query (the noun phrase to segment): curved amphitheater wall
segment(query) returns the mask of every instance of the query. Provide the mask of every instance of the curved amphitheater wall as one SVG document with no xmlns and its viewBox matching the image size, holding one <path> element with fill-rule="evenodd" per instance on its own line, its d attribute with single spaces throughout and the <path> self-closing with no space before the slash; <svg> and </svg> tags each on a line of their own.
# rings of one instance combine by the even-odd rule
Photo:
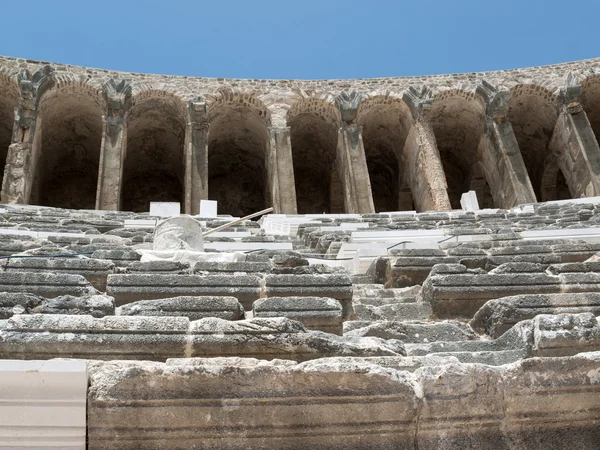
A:
<svg viewBox="0 0 600 450">
<path fill-rule="evenodd" d="M 3 166 L 1 202 L 88 209 L 148 211 L 150 201 L 181 201 L 184 213 L 198 214 L 200 199 L 218 199 L 220 213 L 238 216 L 273 205 L 276 213 L 369 213 L 396 210 L 443 210 L 460 208 L 460 194 L 474 189 L 482 207 L 508 208 L 524 203 L 600 195 L 600 59 L 508 71 L 416 77 L 313 81 L 199 78 L 128 73 L 0 57 L 0 162 Z"/>
</svg>

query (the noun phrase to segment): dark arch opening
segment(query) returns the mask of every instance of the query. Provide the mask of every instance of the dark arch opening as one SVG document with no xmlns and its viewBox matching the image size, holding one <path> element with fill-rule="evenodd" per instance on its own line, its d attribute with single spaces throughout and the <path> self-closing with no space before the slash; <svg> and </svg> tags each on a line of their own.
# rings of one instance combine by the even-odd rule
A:
<svg viewBox="0 0 600 450">
<path fill-rule="evenodd" d="M 362 126 L 362 134 L 374 205 L 376 212 L 403 210 L 414 210 L 414 204 L 409 186 L 406 182 L 406 170 L 402 165 L 402 153 L 410 126 L 410 114 L 406 106 L 398 103 L 374 105 L 364 111 L 359 111 L 358 124 Z"/>
<path fill-rule="evenodd" d="M 267 174 L 265 164 L 265 158 L 268 138 L 266 121 L 247 108 L 239 105 L 221 105 L 215 112 L 210 124 L 209 134 L 208 167 L 208 198 L 218 202 L 218 210 L 220 214 L 228 214 L 234 216 L 244 216 L 265 208 L 267 204 L 268 192 Z"/>
<path fill-rule="evenodd" d="M 520 85 L 512 89 L 509 105 L 509 118 L 537 199 L 545 198 L 544 189 L 544 173 L 547 169 L 550 151 L 549 146 L 558 116 L 558 109 L 551 99 L 551 94 L 539 86 L 529 85 Z"/>
<path fill-rule="evenodd" d="M 544 170 L 541 183 L 541 201 L 565 200 L 573 198 L 562 170 L 558 166 L 555 157 L 551 155 L 545 159 Z"/>
<path fill-rule="evenodd" d="M 40 205 L 74 209 L 95 209 L 102 134 L 102 106 L 87 94 L 80 92 L 74 85 L 68 87 L 48 93 L 40 104 L 41 118 L 37 125 L 37 133 L 41 133 L 41 146 L 37 155 L 36 174 L 32 190 L 31 203 Z"/>
<path fill-rule="evenodd" d="M 493 201 L 489 204 L 485 190 L 487 183 L 484 172 L 479 166 L 478 148 L 484 132 L 485 122 L 483 105 L 473 99 L 469 100 L 458 96 L 453 96 L 434 102 L 432 109 L 432 124 L 446 178 L 449 199 L 453 209 L 461 209 L 460 201 L 462 194 L 472 189 L 475 190 L 481 207 L 482 200 L 487 207 L 494 207 Z M 481 184 L 482 179 L 486 182 Z"/>
<path fill-rule="evenodd" d="M 185 125 L 178 100 L 163 97 L 145 99 L 134 106 L 128 115 L 127 124 L 127 142 L 121 198 L 121 210 L 143 212 L 149 211 L 151 202 L 178 202 L 183 204 L 183 189 L 184 167 L 183 157 L 185 133 Z"/>
<path fill-rule="evenodd" d="M 600 76 L 593 76 L 586 79 L 582 82 L 582 87 L 581 102 L 597 140 L 600 138 Z"/>
<path fill-rule="evenodd" d="M 12 140 L 12 134 L 14 122 L 14 111 L 18 104 L 18 92 L 15 86 L 8 81 L 0 77 L 0 187 L 2 183 L 8 150 Z"/>
<path fill-rule="evenodd" d="M 344 213 L 343 187 L 338 172 L 334 166 L 336 157 L 337 140 L 338 136 L 336 127 L 313 113 L 300 113 L 292 118 L 289 122 L 291 130 L 291 140 L 294 170 L 294 177 L 296 188 L 297 210 L 299 214 Z"/>
</svg>

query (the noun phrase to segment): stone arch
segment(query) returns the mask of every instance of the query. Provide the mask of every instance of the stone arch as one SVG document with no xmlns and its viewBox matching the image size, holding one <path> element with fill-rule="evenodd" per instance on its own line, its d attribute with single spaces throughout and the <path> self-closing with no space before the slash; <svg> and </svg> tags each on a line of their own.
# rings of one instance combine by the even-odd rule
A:
<svg viewBox="0 0 600 450">
<path fill-rule="evenodd" d="M 34 148 L 34 161 L 35 172 L 30 203 L 49 206 L 77 209 L 95 209 L 102 134 L 102 116 L 106 109 L 106 105 L 98 89 L 80 80 L 52 73 L 39 83 L 46 87 L 38 92 L 38 118 L 36 128 L 36 142 Z"/>
<path fill-rule="evenodd" d="M 324 99 L 316 97 L 309 97 L 297 101 L 288 111 L 287 122 L 290 127 L 290 131 L 295 183 L 296 187 L 297 210 L 299 214 L 320 213 L 344 213 L 343 188 L 339 172 L 335 164 L 340 123 L 339 112 L 333 103 Z"/>
<path fill-rule="evenodd" d="M 468 191 L 478 183 L 472 184 L 473 177 L 478 174 L 477 164 L 483 161 L 481 148 L 484 144 L 486 122 L 485 113 L 485 105 L 482 99 L 474 93 L 457 90 L 448 90 L 440 93 L 433 100 L 430 115 L 432 124 L 446 178 L 448 189 L 448 195 L 453 209 L 460 209 L 461 194 Z M 486 180 L 489 185 L 489 175 L 485 173 Z"/>
<path fill-rule="evenodd" d="M 600 141 L 600 75 L 593 75 L 584 79 L 581 84 L 582 91 L 581 94 L 581 103 L 587 116 L 597 141 Z"/>
<path fill-rule="evenodd" d="M 408 176 L 405 158 L 403 151 L 406 139 L 413 123 L 413 119 L 409 107 L 400 99 L 386 94 L 370 96 L 362 101 L 357 114 L 357 124 L 362 127 L 362 135 L 374 204 L 375 212 L 414 209 L 414 203 L 408 182 Z"/>
<path fill-rule="evenodd" d="M 18 106 L 20 97 L 18 87 L 15 81 L 7 76 L 0 72 L 0 187 L 2 183 L 8 150 L 12 140 L 12 136 L 14 121 L 14 111 Z"/>
<path fill-rule="evenodd" d="M 155 201 L 183 203 L 184 193 L 184 147 L 186 120 L 186 105 L 180 98 L 168 91 L 148 89 L 137 93 L 132 99 L 132 105 L 126 116 L 127 134 L 126 153 L 121 193 L 121 209 L 138 212 L 149 211 L 150 202 Z"/>
<path fill-rule="evenodd" d="M 268 140 L 269 112 L 263 103 L 252 94 L 223 90 L 219 95 L 208 102 L 208 118 L 209 122 L 208 143 L 208 198 L 218 202 L 219 213 L 237 216 L 244 216 L 263 209 L 271 203 L 266 164 L 266 156 Z"/>
<path fill-rule="evenodd" d="M 559 113 L 558 103 L 554 93 L 542 86 L 531 84 L 523 84 L 512 87 L 510 96 L 508 117 L 511 123 L 527 170 L 537 199 L 543 198 L 545 164 L 550 153 L 549 146 Z"/>
</svg>

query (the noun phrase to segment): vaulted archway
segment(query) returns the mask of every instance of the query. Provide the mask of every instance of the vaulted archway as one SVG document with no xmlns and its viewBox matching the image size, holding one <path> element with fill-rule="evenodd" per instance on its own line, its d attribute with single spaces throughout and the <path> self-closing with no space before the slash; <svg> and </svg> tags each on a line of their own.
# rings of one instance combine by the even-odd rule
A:
<svg viewBox="0 0 600 450">
<path fill-rule="evenodd" d="M 332 104 L 318 98 L 300 100 L 288 111 L 288 125 L 290 126 L 292 151 L 296 189 L 297 209 L 299 214 L 343 213 L 345 209 L 343 187 L 338 170 L 335 164 L 338 140 L 338 132 L 340 125 L 338 114 Z"/>
<path fill-rule="evenodd" d="M 509 103 L 509 118 L 537 199 L 545 201 L 556 199 L 553 194 L 554 190 L 549 188 L 547 184 L 553 177 L 548 178 L 547 172 L 557 173 L 552 169 L 548 169 L 547 165 L 556 165 L 556 161 L 549 148 L 559 113 L 558 105 L 554 94 L 541 86 L 528 84 L 526 85 L 517 85 L 511 89 L 511 97 Z"/>
<path fill-rule="evenodd" d="M 461 209 L 460 201 L 462 194 L 472 189 L 476 190 L 478 199 L 486 199 L 485 184 L 481 182 L 481 175 L 490 186 L 488 175 L 479 165 L 482 161 L 482 153 L 484 152 L 485 112 L 484 102 L 473 94 L 462 91 L 446 91 L 437 96 L 433 103 L 431 111 L 431 120 L 447 182 L 449 198 L 453 209 Z"/>
<path fill-rule="evenodd" d="M 39 205 L 77 209 L 95 209 L 102 131 L 102 116 L 105 109 L 104 100 L 98 90 L 84 84 L 73 82 L 54 87 L 44 94 L 40 101 L 36 133 L 36 138 L 40 145 L 36 155 L 35 174 L 30 203 Z"/>
<path fill-rule="evenodd" d="M 14 112 L 19 103 L 19 92 L 16 83 L 1 74 L 0 75 L 0 187 L 3 179 L 6 160 L 8 149 L 11 143 L 14 120 Z"/>
<path fill-rule="evenodd" d="M 413 120 L 408 107 L 402 100 L 385 96 L 374 96 L 362 101 L 358 113 L 357 122 L 362 128 L 362 134 L 375 210 L 377 212 L 414 209 L 414 203 L 408 182 L 408 175 L 403 152 L 405 143 Z"/>
<path fill-rule="evenodd" d="M 181 99 L 169 93 L 150 91 L 134 99 L 134 103 L 127 116 L 127 140 L 122 189 L 121 209 L 127 211 L 148 212 L 151 202 L 179 202 L 183 204 L 184 157 L 185 123 L 185 106 Z"/>
<path fill-rule="evenodd" d="M 220 214 L 229 214 L 236 217 L 247 215 L 265 208 L 270 202 L 269 186 L 267 180 L 266 155 L 268 140 L 268 116 L 266 108 L 257 98 L 228 93 L 219 97 L 209 109 L 208 158 L 208 198 L 218 202 L 218 210 Z"/>
</svg>

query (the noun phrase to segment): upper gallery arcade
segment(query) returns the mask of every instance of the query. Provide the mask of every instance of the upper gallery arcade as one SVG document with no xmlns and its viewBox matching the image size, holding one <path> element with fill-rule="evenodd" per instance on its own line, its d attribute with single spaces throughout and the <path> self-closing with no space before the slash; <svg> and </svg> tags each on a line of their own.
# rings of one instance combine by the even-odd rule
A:
<svg viewBox="0 0 600 450">
<path fill-rule="evenodd" d="M 600 59 L 518 70 L 424 77 L 314 81 L 211 79 L 125 73 L 0 57 L 0 161 L 3 166 L 1 202 L 85 209 L 148 211 L 150 201 L 181 201 L 185 213 L 198 214 L 200 199 L 218 200 L 220 213 L 240 216 L 272 205 L 277 213 L 365 213 L 404 210 L 444 210 L 460 207 L 460 194 L 474 189 L 482 207 L 508 208 L 523 203 L 600 195 Z"/>
</svg>

